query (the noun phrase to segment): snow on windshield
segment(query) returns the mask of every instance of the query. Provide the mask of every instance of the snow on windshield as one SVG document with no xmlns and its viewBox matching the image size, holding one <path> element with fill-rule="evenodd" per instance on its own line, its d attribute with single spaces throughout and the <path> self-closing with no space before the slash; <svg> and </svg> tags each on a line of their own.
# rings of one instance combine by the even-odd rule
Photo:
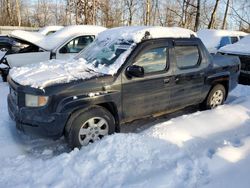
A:
<svg viewBox="0 0 250 188">
<path fill-rule="evenodd" d="M 249 35 L 245 37 L 238 42 L 233 44 L 227 45 L 219 49 L 219 52 L 229 53 L 243 55 L 250 55 L 250 47 L 249 49 L 250 41 L 250 35 Z"/>
<path fill-rule="evenodd" d="M 98 40 L 100 39 L 95 40 L 92 44 L 80 53 L 75 59 L 77 59 L 82 58 L 86 60 L 86 63 L 91 65 L 96 72 L 100 72 L 104 74 L 111 74 L 111 75 L 115 74 L 120 67 L 128 56 L 135 45 L 136 44 L 132 42 L 134 41 L 129 41 L 122 39 L 112 39 L 108 38 L 104 40 Z"/>
<path fill-rule="evenodd" d="M 33 64 L 23 67 L 15 67 L 11 69 L 9 74 L 14 81 L 22 85 L 28 85 L 32 87 L 41 89 L 47 86 L 58 83 L 68 83 L 68 82 L 80 79 L 88 79 L 101 74 L 91 71 L 92 68 L 86 64 L 85 60 L 81 59 L 78 60 L 65 61 L 59 60 L 51 60 L 37 64 Z"/>
</svg>

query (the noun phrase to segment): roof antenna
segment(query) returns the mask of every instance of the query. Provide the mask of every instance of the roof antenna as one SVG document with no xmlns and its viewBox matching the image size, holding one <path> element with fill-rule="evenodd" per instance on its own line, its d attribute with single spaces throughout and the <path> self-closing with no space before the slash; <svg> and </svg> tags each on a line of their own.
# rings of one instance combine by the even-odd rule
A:
<svg viewBox="0 0 250 188">
<path fill-rule="evenodd" d="M 142 40 L 146 40 L 151 38 L 151 35 L 149 31 L 146 31 L 143 38 L 142 39 Z"/>
</svg>

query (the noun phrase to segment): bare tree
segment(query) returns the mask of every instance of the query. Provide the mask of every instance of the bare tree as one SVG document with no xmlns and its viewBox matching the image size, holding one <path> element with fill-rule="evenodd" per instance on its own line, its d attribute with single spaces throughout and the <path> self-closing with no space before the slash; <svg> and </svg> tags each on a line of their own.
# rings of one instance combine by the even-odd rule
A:
<svg viewBox="0 0 250 188">
<path fill-rule="evenodd" d="M 210 21 L 208 27 L 209 29 L 214 28 L 214 24 L 216 16 L 216 13 L 218 6 L 220 0 L 216 0 L 216 2 L 212 13 Z"/>
<path fill-rule="evenodd" d="M 197 8 L 195 21 L 194 31 L 198 31 L 199 26 L 200 22 L 200 0 L 197 0 L 197 3 L 196 10 Z"/>
</svg>

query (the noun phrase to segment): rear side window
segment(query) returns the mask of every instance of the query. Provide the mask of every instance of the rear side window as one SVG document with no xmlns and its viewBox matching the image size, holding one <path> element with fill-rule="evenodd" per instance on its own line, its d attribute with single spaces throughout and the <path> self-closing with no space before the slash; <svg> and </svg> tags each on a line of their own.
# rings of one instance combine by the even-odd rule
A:
<svg viewBox="0 0 250 188">
<path fill-rule="evenodd" d="M 152 73 L 162 71 L 166 68 L 167 58 L 167 48 L 165 47 L 157 47 L 159 48 L 155 48 L 147 50 L 140 54 L 138 58 L 137 56 L 136 62 L 133 64 L 140 66 L 144 68 L 144 72 L 147 73 Z"/>
<path fill-rule="evenodd" d="M 238 42 L 238 38 L 236 37 L 231 37 L 231 43 L 233 44 L 237 42 Z"/>
<path fill-rule="evenodd" d="M 200 56 L 198 46 L 176 46 L 175 49 L 176 61 L 178 68 L 192 68 L 198 65 L 199 64 Z"/>
</svg>

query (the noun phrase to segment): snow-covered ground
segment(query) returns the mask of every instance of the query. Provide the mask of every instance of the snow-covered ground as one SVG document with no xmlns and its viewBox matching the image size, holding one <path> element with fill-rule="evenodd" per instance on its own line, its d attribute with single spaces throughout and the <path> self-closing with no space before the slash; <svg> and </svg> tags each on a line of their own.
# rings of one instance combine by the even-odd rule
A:
<svg viewBox="0 0 250 188">
<path fill-rule="evenodd" d="M 0 179 L 0 187 L 115 187 L 193 187 L 216 187 L 220 188 L 227 187 L 249 187 L 250 181 L 249 177 L 250 169 L 250 87 L 239 85 L 230 95 L 226 104 L 214 110 L 184 114 L 175 118 L 157 121 L 149 128 L 138 133 L 122 133 L 109 136 L 98 142 L 78 150 L 69 151 L 63 138 L 57 141 L 34 138 L 21 134 L 16 131 L 14 122 L 10 120 L 7 111 L 6 97 L 8 92 L 8 84 L 0 82 Z"/>
</svg>

